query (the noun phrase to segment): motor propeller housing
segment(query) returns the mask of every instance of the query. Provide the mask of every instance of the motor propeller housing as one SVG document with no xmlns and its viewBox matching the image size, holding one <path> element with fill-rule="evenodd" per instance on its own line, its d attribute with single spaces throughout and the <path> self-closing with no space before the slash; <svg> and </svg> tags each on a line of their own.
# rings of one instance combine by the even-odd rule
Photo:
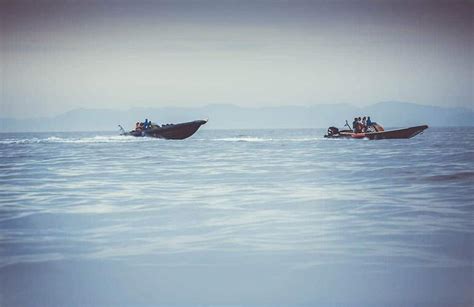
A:
<svg viewBox="0 0 474 307">
<path fill-rule="evenodd" d="M 327 135 L 330 136 L 339 134 L 339 129 L 336 127 L 329 127 L 327 131 Z"/>
</svg>

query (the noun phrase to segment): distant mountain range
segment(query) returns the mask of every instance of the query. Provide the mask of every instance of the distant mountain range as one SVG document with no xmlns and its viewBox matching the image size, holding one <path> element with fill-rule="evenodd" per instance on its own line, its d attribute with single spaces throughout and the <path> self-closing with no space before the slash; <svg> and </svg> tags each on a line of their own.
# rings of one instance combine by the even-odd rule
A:
<svg viewBox="0 0 474 307">
<path fill-rule="evenodd" d="M 386 127 L 403 127 L 424 124 L 431 126 L 474 126 L 474 111 L 466 108 L 446 108 L 399 102 L 382 102 L 366 107 L 358 107 L 347 104 L 331 104 L 307 106 L 291 106 L 254 108 L 220 104 L 193 108 L 171 107 L 149 108 L 134 108 L 124 111 L 104 109 L 77 109 L 52 117 L 24 119 L 0 118 L 0 132 L 58 131 L 111 131 L 117 129 L 117 124 L 122 124 L 126 129 L 134 127 L 135 122 L 147 118 L 158 124 L 183 122 L 192 120 L 210 118 L 206 128 L 217 129 L 286 128 L 326 128 L 330 126 L 343 126 L 346 118 L 350 123 L 355 116 L 371 116 L 372 120 L 380 123 Z"/>
</svg>

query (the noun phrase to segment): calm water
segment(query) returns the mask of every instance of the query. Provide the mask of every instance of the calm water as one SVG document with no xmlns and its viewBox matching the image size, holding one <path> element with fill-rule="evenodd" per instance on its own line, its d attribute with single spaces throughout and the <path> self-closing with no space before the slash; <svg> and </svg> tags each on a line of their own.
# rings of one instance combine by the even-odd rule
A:
<svg viewBox="0 0 474 307">
<path fill-rule="evenodd" d="M 0 306 L 217 306 L 226 305 L 249 306 L 314 306 L 469 306 L 473 304 L 474 270 L 474 128 L 460 135 L 455 128 L 432 128 L 411 140 L 329 140 L 322 138 L 325 130 L 212 131 L 204 128 L 187 141 L 172 141 L 117 136 L 111 133 L 0 134 Z"/>
</svg>

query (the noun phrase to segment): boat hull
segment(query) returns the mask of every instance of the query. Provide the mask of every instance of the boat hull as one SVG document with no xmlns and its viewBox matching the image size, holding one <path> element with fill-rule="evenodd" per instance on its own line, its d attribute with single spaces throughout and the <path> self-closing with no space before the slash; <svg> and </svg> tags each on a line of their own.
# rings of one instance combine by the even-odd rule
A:
<svg viewBox="0 0 474 307">
<path fill-rule="evenodd" d="M 203 125 L 208 122 L 206 120 L 198 120 L 184 123 L 164 125 L 160 127 L 153 128 L 142 131 L 130 131 L 121 135 L 129 135 L 137 137 L 152 137 L 156 138 L 167 139 L 180 140 L 185 139 L 191 136 Z"/>
<path fill-rule="evenodd" d="M 383 131 L 377 132 L 359 133 L 355 133 L 351 131 L 342 131 L 336 134 L 330 135 L 325 135 L 326 138 L 340 138 L 363 139 L 377 140 L 382 139 L 408 139 L 413 137 L 423 132 L 423 131 L 429 127 L 426 125 L 417 126 L 408 128 L 393 130 Z"/>
</svg>

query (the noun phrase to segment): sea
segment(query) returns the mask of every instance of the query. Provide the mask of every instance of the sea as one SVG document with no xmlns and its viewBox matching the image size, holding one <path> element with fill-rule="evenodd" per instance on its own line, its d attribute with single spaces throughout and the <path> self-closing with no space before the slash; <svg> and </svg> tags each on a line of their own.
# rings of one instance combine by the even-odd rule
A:
<svg viewBox="0 0 474 307">
<path fill-rule="evenodd" d="M 410 140 L 356 140 L 324 139 L 325 129 L 277 130 L 211 130 L 204 126 L 189 139 L 179 141 L 121 136 L 116 132 L 0 133 L 0 307 L 51 306 L 365 306 L 474 306 L 474 128 L 431 128 Z"/>
</svg>

